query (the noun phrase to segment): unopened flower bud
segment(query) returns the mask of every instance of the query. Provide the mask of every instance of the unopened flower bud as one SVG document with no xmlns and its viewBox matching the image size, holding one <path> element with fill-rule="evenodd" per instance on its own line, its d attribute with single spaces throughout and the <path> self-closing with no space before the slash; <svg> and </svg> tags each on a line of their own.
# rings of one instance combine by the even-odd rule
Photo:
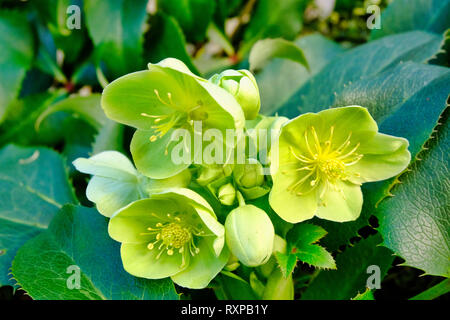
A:
<svg viewBox="0 0 450 320">
<path fill-rule="evenodd" d="M 245 188 L 251 188 L 255 187 L 260 186 L 264 183 L 264 174 L 262 165 L 258 161 L 254 159 L 249 159 L 247 164 L 236 165 L 234 172 L 234 176 L 238 184 Z"/>
<path fill-rule="evenodd" d="M 233 70 L 229 69 L 224 71 L 220 74 L 214 76 L 209 80 L 226 90 L 234 96 L 243 109 L 246 119 L 249 120 L 253 119 L 257 116 L 260 109 L 260 99 L 259 90 L 254 76 L 247 70 Z"/>
<path fill-rule="evenodd" d="M 231 205 L 234 203 L 236 196 L 236 191 L 232 184 L 228 183 L 220 187 L 218 191 L 218 195 L 217 195 L 220 202 L 225 205 Z"/>
<path fill-rule="evenodd" d="M 272 253 L 274 238 L 274 228 L 270 219 L 264 211 L 252 205 L 243 205 L 231 211 L 227 217 L 225 224 L 226 236 L 226 243 L 233 254 L 246 266 L 253 267 L 261 265 L 267 262 Z"/>
</svg>

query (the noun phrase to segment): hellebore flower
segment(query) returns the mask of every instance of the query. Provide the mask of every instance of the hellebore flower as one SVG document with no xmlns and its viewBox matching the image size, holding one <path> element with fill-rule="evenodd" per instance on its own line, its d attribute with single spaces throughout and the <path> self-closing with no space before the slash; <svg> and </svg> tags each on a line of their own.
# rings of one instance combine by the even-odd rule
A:
<svg viewBox="0 0 450 320">
<path fill-rule="evenodd" d="M 101 103 L 106 115 L 116 121 L 137 128 L 131 143 L 131 154 L 138 170 L 148 177 L 159 179 L 170 177 L 186 168 L 192 163 L 196 153 L 203 150 L 192 150 L 194 136 L 203 133 L 195 130 L 195 122 L 201 122 L 201 131 L 213 128 L 223 131 L 227 129 L 243 128 L 245 121 L 244 114 L 241 107 L 234 97 L 224 89 L 191 73 L 187 67 L 178 59 L 168 58 L 156 64 L 148 64 L 148 70 L 136 72 L 126 75 L 110 83 L 103 91 Z M 184 143 L 187 158 L 177 162 L 172 159 L 172 151 L 180 143 Z M 189 135 L 173 136 L 176 129 L 185 129 Z M 178 142 L 177 139 L 183 138 L 183 142 Z"/>
<path fill-rule="evenodd" d="M 158 192 L 168 187 L 185 187 L 189 184 L 191 177 L 190 171 L 186 169 L 174 176 L 166 179 L 151 179 L 144 176 L 137 171 L 131 161 L 124 155 L 116 151 L 105 151 L 88 158 L 79 158 L 74 161 L 73 164 L 77 170 L 84 173 L 93 175 L 87 186 L 86 195 L 89 200 L 95 203 L 98 211 L 103 215 L 110 218 L 116 211 L 124 207 L 133 201 L 147 197 L 151 192 Z"/>
<path fill-rule="evenodd" d="M 340 222 L 356 220 L 360 214 L 363 200 L 360 185 L 365 182 L 384 180 L 400 173 L 407 167 L 411 157 L 408 149 L 408 140 L 379 133 L 377 125 L 366 109 L 358 106 L 348 107 L 328 109 L 315 114 L 311 113 L 304 114 L 290 121 L 283 126 L 279 139 L 278 155 L 272 151 L 271 173 L 273 180 L 273 186 L 269 198 L 270 205 L 281 218 L 292 223 L 300 222 L 316 216 L 320 218 Z"/>
<path fill-rule="evenodd" d="M 229 69 L 222 72 L 222 73 L 214 75 L 210 80 L 213 83 L 218 85 L 226 90 L 233 95 L 241 106 L 247 120 L 252 120 L 258 115 L 260 108 L 260 99 L 259 90 L 254 76 L 247 70 L 233 70 Z"/>
<path fill-rule="evenodd" d="M 151 279 L 157 279 L 171 277 L 174 282 L 181 286 L 191 288 L 204 288 L 222 269 L 227 263 L 230 253 L 224 245 L 224 228 L 217 220 L 212 208 L 200 195 L 188 189 L 178 188 L 180 189 L 170 189 L 165 192 L 157 194 L 152 194 L 149 198 L 136 201 L 114 214 L 109 223 L 109 234 L 115 240 L 121 242 L 121 254 L 123 265 L 126 271 L 135 276 Z"/>
<path fill-rule="evenodd" d="M 226 242 L 233 255 L 235 255 L 245 266 L 253 267 L 261 265 L 267 262 L 271 256 L 273 247 L 275 234 L 273 225 L 267 214 L 261 209 L 252 205 L 242 205 L 228 213 L 225 224 Z"/>
</svg>

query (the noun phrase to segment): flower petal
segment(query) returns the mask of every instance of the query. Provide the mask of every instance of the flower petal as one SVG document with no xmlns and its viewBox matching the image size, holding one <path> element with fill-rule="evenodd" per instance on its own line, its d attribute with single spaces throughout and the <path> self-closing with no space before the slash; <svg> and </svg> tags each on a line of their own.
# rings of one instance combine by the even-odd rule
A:
<svg viewBox="0 0 450 320">
<path fill-rule="evenodd" d="M 189 255 L 185 255 L 187 260 L 185 266 L 181 268 L 182 260 L 182 256 L 178 252 L 171 256 L 168 255 L 164 252 L 160 255 L 159 259 L 155 259 L 159 253 L 158 249 L 149 250 L 146 244 L 122 244 L 121 249 L 121 255 L 124 268 L 127 272 L 135 276 L 150 279 L 159 279 L 172 276 L 184 270 L 189 265 Z"/>
<path fill-rule="evenodd" d="M 310 219 L 314 216 L 317 208 L 317 198 L 316 193 L 312 191 L 303 195 L 298 195 L 287 190 L 289 186 L 294 182 L 280 172 L 273 177 L 273 187 L 269 196 L 269 201 L 270 205 L 273 209 L 280 217 L 288 222 L 295 223 Z"/>
<path fill-rule="evenodd" d="M 148 177 L 156 179 L 163 179 L 171 177 L 179 173 L 185 169 L 191 164 L 194 157 L 191 147 L 187 149 L 182 148 L 181 152 L 185 152 L 185 158 L 183 154 L 179 155 L 175 148 L 178 148 L 179 144 L 184 144 L 184 140 L 170 142 L 174 131 L 174 129 L 170 129 L 163 137 L 151 142 L 149 138 L 154 135 L 154 131 L 149 131 L 137 130 L 133 136 L 130 147 L 133 159 L 139 172 Z M 174 159 L 174 157 L 179 157 L 179 159 Z M 189 145 L 194 146 L 191 142 Z M 184 137 L 180 137 L 180 139 L 184 139 Z M 189 139 L 190 137 L 185 138 Z"/>
<path fill-rule="evenodd" d="M 363 200 L 361 189 L 359 185 L 337 180 L 336 183 L 337 190 L 333 190 L 332 188 L 328 188 L 323 199 L 326 205 L 319 205 L 317 209 L 316 216 L 320 218 L 332 221 L 341 222 L 352 221 L 357 219 L 361 212 Z"/>
<path fill-rule="evenodd" d="M 362 144 L 358 152 L 364 154 L 363 158 L 353 165 L 349 167 L 349 172 L 357 173 L 360 177 L 351 177 L 349 180 L 355 183 L 359 183 L 383 180 L 393 177 L 403 171 L 408 165 L 411 159 L 411 155 L 408 150 L 409 142 L 405 139 L 382 134 L 378 134 L 367 143 Z"/>
<path fill-rule="evenodd" d="M 108 230 L 110 237 L 117 241 L 125 243 L 139 243 L 146 242 L 153 237 L 143 236 L 142 233 L 148 233 L 147 227 L 153 227 L 157 223 L 167 221 L 167 214 L 177 212 L 179 209 L 179 204 L 169 200 L 159 199 L 142 199 L 132 203 L 114 214 L 110 220 Z"/>
<path fill-rule="evenodd" d="M 105 151 L 86 159 L 88 158 L 79 158 L 74 161 L 73 164 L 78 171 L 88 174 L 105 177 L 106 178 L 112 178 L 116 180 L 131 181 L 137 182 L 137 172 L 132 163 L 126 156 L 116 151 Z"/>
<path fill-rule="evenodd" d="M 229 250 L 225 247 L 221 254 L 217 257 L 212 245 L 212 239 L 204 238 L 199 241 L 198 246 L 200 250 L 199 254 L 191 258 L 188 268 L 171 277 L 174 282 L 180 286 L 195 289 L 200 289 L 205 288 L 216 275 L 221 271 L 228 261 L 229 255 Z"/>
<path fill-rule="evenodd" d="M 139 184 L 136 182 L 132 182 L 122 181 L 111 178 L 106 178 L 99 176 L 94 176 L 90 180 L 86 190 L 86 195 L 89 200 L 95 203 L 98 211 L 103 215 L 110 218 L 115 212 L 131 203 L 141 198 Z"/>
</svg>

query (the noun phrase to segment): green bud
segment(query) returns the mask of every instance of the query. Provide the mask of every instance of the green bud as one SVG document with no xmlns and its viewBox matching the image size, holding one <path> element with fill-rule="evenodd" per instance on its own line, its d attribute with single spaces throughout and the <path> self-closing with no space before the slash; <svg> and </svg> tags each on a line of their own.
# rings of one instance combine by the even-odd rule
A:
<svg viewBox="0 0 450 320">
<path fill-rule="evenodd" d="M 228 260 L 227 265 L 223 268 L 227 271 L 229 271 L 231 272 L 237 269 L 240 265 L 237 257 L 232 254 L 230 254 L 230 256 Z"/>
<path fill-rule="evenodd" d="M 274 228 L 270 219 L 264 211 L 252 205 L 243 205 L 231 211 L 227 217 L 225 224 L 226 236 L 226 243 L 233 254 L 245 265 L 251 267 L 255 267 L 266 263 L 270 257 L 272 253 L 274 238 Z"/>
<path fill-rule="evenodd" d="M 284 278 L 279 268 L 275 268 L 269 277 L 263 294 L 263 300 L 293 300 L 294 296 L 294 287 L 293 283 L 292 274 L 289 275 L 288 278 Z"/>
<path fill-rule="evenodd" d="M 268 278 L 273 271 L 276 266 L 277 266 L 277 262 L 274 255 L 272 255 L 268 262 L 258 267 L 259 272 L 263 277 Z M 287 244 L 285 240 L 279 236 L 275 234 L 273 249 L 273 254 L 277 252 L 284 253 L 286 253 Z"/>
<path fill-rule="evenodd" d="M 234 96 L 243 109 L 246 119 L 249 120 L 253 119 L 258 115 L 260 107 L 260 99 L 259 90 L 254 76 L 247 70 L 233 70 L 229 69 L 224 71 L 220 74 L 213 76 L 210 81 L 226 90 Z"/>
<path fill-rule="evenodd" d="M 233 173 L 237 183 L 241 186 L 245 188 L 251 188 L 255 187 L 260 186 L 264 183 L 264 174 L 262 165 L 258 161 L 254 159 L 248 159 L 248 163 L 246 164 L 237 165 Z"/>
<path fill-rule="evenodd" d="M 218 198 L 220 202 L 224 205 L 231 205 L 235 202 L 236 196 L 236 191 L 232 184 L 228 183 L 220 187 L 218 191 Z"/>
</svg>

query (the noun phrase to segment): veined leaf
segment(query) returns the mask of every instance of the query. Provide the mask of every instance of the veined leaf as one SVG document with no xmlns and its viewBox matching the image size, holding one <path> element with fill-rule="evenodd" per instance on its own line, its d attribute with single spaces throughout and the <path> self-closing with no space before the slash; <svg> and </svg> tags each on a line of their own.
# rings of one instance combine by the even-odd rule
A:
<svg viewBox="0 0 450 320">
<path fill-rule="evenodd" d="M 11 102 L 17 97 L 27 70 L 30 66 L 34 55 L 33 48 L 33 37 L 28 23 L 27 23 L 25 14 L 14 11 L 2 11 L 0 14 L 0 70 L 0 124 L 4 119 L 5 115 Z"/>
<path fill-rule="evenodd" d="M 171 279 L 150 280 L 133 277 L 124 270 L 120 256 L 120 244 L 109 238 L 107 228 L 107 220 L 94 209 L 69 205 L 64 207 L 54 218 L 47 231 L 30 240 L 19 250 L 13 263 L 12 274 L 19 284 L 32 298 L 41 300 L 52 299 L 96 300 L 101 299 L 137 300 L 148 299 L 178 299 Z M 79 274 L 79 288 L 75 278 Z"/>
<path fill-rule="evenodd" d="M 330 253 L 316 243 L 328 233 L 322 227 L 307 223 L 302 223 L 294 226 L 287 234 L 287 250 L 286 254 L 278 252 L 275 255 L 285 278 L 294 270 L 297 260 L 297 259 L 312 266 L 329 269 L 335 269 L 336 265 L 334 260 Z"/>
<path fill-rule="evenodd" d="M 100 129 L 107 121 L 107 119 L 100 104 L 101 94 L 93 94 L 89 96 L 73 96 L 58 102 L 52 105 L 39 115 L 40 116 L 36 119 L 35 126 L 36 131 L 38 131 L 40 126 L 41 122 L 51 114 L 61 111 L 69 112 L 81 118 L 87 122 L 96 129 Z"/>
<path fill-rule="evenodd" d="M 260 40 L 254 44 L 250 52 L 249 58 L 250 70 L 254 71 L 263 67 L 273 58 L 281 58 L 290 60 L 301 64 L 309 70 L 309 66 L 302 49 L 297 46 L 292 42 L 281 38 L 277 38 L 275 39 L 268 39 Z"/>
<path fill-rule="evenodd" d="M 309 71 L 302 65 L 286 59 L 274 59 L 266 66 L 261 71 L 256 74 L 256 79 L 260 89 L 261 101 L 261 112 L 267 116 L 274 113 L 311 77 L 318 73 L 321 69 L 337 55 L 345 50 L 336 43 L 335 43 L 318 34 L 313 34 L 298 39 L 294 42 L 298 47 L 302 49 L 308 62 L 310 69 Z"/>
<path fill-rule="evenodd" d="M 336 260 L 337 270 L 322 270 L 318 275 L 310 284 L 300 299 L 307 300 L 348 300 L 354 297 L 360 292 L 365 290 L 368 278 L 373 274 L 368 271 L 368 267 L 373 265 L 379 267 L 380 271 L 379 275 L 381 281 L 390 267 L 394 258 L 390 250 L 377 245 L 382 241 L 380 234 L 376 234 L 360 241 L 353 247 L 349 247 L 342 253 L 337 255 Z"/>
<path fill-rule="evenodd" d="M 84 0 L 84 9 L 86 16 L 86 23 L 90 34 L 94 43 L 98 61 L 106 64 L 108 73 L 113 79 L 126 73 L 142 69 L 144 63 L 142 60 L 142 48 L 144 25 L 147 15 L 146 10 L 147 0 L 113 0 L 109 1 L 93 0 Z"/>
<path fill-rule="evenodd" d="M 441 33 L 450 27 L 450 0 L 396 0 L 389 5 L 381 14 L 381 29 L 373 29 L 371 35 L 371 39 L 377 39 L 387 35 L 414 30 L 421 30 L 438 33 Z"/>
<path fill-rule="evenodd" d="M 398 65 L 401 61 L 424 62 L 435 54 L 441 46 L 442 38 L 438 35 L 417 31 L 386 37 L 357 47 L 342 54 L 331 62 L 316 75 L 308 80 L 289 100 L 286 104 L 278 110 L 278 114 L 292 118 L 300 113 L 311 112 L 316 112 L 335 105 L 336 99 L 346 87 L 356 82 L 372 77 Z"/>
<path fill-rule="evenodd" d="M 384 239 L 383 245 L 391 249 L 405 260 L 404 265 L 412 266 L 424 270 L 426 274 L 450 277 L 450 218 L 449 214 L 450 202 L 448 191 L 450 187 L 450 161 L 448 156 L 450 152 L 450 129 L 448 121 L 444 117 L 444 124 L 438 127 L 434 137 L 427 143 L 426 148 L 418 156 L 421 160 L 416 160 L 411 166 L 409 171 L 399 177 L 400 184 L 396 184 L 390 191 L 395 197 L 383 199 L 376 211 L 376 215 L 380 221 L 379 229 Z"/>
<path fill-rule="evenodd" d="M 65 203 L 76 203 L 71 185 L 68 180 L 67 171 L 64 165 L 64 160 L 57 153 L 45 148 L 26 148 L 10 145 L 0 150 L 0 273 L 0 285 L 11 284 L 8 274 L 11 263 L 17 251 L 26 241 L 47 228 L 50 221 Z"/>
</svg>

